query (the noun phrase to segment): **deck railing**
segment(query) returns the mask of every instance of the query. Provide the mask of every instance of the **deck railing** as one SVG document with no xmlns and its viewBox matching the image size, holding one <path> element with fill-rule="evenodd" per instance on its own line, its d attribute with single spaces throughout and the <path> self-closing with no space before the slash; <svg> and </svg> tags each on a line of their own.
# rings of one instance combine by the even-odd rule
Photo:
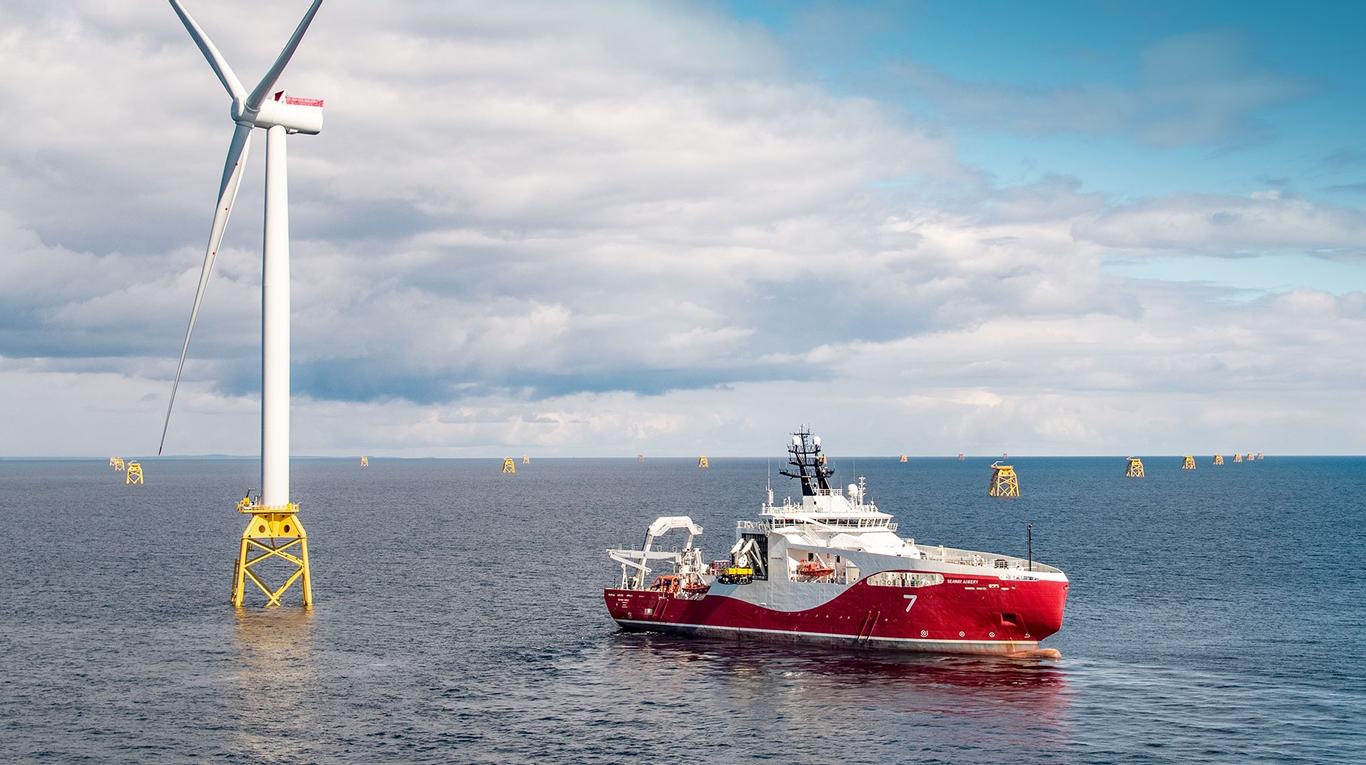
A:
<svg viewBox="0 0 1366 765">
<path fill-rule="evenodd" d="M 1013 571 L 1028 571 L 1052 573 L 1061 573 L 1059 569 L 1042 563 L 1012 556 L 986 553 L 960 549 L 918 544 L 917 548 L 921 553 L 923 559 L 950 564 Z"/>
<path fill-rule="evenodd" d="M 775 528 L 800 528 L 804 526 L 818 526 L 823 531 L 888 531 L 895 532 L 898 528 L 898 523 L 894 521 L 888 521 L 883 524 L 875 524 L 852 526 L 843 526 L 826 523 L 812 519 L 797 518 L 793 519 L 754 521 L 737 521 L 737 528 L 743 532 L 766 532 Z"/>
</svg>

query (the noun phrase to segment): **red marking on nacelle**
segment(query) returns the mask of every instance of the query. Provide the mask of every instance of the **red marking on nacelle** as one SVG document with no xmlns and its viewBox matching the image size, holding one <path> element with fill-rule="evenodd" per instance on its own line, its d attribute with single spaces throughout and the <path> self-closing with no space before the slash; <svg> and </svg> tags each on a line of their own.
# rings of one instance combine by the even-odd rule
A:
<svg viewBox="0 0 1366 765">
<path fill-rule="evenodd" d="M 277 102 L 283 100 L 286 104 L 320 108 L 324 107 L 324 100 L 320 99 L 302 98 L 298 97 L 288 96 L 284 90 L 274 93 L 273 99 Z"/>
</svg>

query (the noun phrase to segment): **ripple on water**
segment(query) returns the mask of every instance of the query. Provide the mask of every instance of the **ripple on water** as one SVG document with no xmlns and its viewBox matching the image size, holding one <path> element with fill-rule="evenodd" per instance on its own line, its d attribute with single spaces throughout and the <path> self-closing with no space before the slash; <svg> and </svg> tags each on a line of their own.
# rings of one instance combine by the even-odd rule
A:
<svg viewBox="0 0 1366 765">
<path fill-rule="evenodd" d="M 506 478 L 488 461 L 386 461 L 360 472 L 350 461 L 297 460 L 293 472 L 310 531 L 318 609 L 233 612 L 223 604 L 240 521 L 230 501 L 255 482 L 257 466 L 248 460 L 147 462 L 150 482 L 138 492 L 115 483 L 102 463 L 0 463 L 0 522 L 45 530 L 0 558 L 0 741 L 11 758 L 35 761 L 623 762 L 628 761 L 1137 763 L 1360 762 L 1365 714 L 1366 576 L 1341 564 L 1366 552 L 1366 519 L 1352 492 L 1366 460 L 1286 458 L 1191 475 L 1151 461 L 1145 482 L 1124 481 L 1121 461 L 1018 459 L 1027 494 L 1007 507 L 981 496 L 986 462 L 858 460 L 878 500 L 919 540 L 1022 553 L 1024 522 L 1034 523 L 1036 555 L 1065 568 L 1074 582 L 1063 632 L 1048 641 L 1065 654 L 1061 662 L 876 654 L 619 633 L 605 615 L 599 589 L 617 575 L 600 550 L 635 540 L 653 516 L 680 513 L 679 498 L 705 527 L 704 548 L 723 555 L 734 520 L 751 515 L 766 478 L 765 461 L 716 460 L 707 472 L 686 461 L 537 461 Z"/>
</svg>

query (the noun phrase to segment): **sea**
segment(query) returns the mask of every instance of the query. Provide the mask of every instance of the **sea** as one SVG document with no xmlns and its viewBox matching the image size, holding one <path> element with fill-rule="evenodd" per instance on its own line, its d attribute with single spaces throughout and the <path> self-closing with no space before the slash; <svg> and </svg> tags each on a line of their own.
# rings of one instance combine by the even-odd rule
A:
<svg viewBox="0 0 1366 765">
<path fill-rule="evenodd" d="M 605 549 L 637 545 L 657 515 L 689 515 L 706 528 L 700 542 L 708 559 L 726 556 L 737 520 L 755 518 L 770 479 L 779 498 L 800 492 L 776 472 L 783 459 L 714 457 L 705 471 L 691 459 L 552 459 L 533 457 L 513 475 L 501 474 L 502 460 L 384 459 L 298 459 L 292 464 L 293 488 L 310 541 L 315 607 L 262 608 L 258 592 L 238 611 L 226 603 L 243 519 L 233 504 L 258 483 L 259 465 L 246 459 L 144 459 L 145 485 L 129 485 L 103 461 L 0 460 L 0 760 L 19 762 L 663 763 L 1366 763 L 1366 458 L 1268 456 L 1261 461 L 1181 468 L 1181 456 L 1145 456 L 1146 479 L 1126 479 L 1124 458 L 1013 457 L 1023 496 L 1010 500 L 987 497 L 991 458 L 831 458 L 840 486 L 866 475 L 870 496 L 919 542 L 1023 555 L 1030 526 L 1034 558 L 1062 568 L 1072 581 L 1063 629 L 1043 644 L 1061 651 L 1061 660 L 1020 660 L 883 653 L 620 632 L 606 614 L 601 591 L 621 578 Z"/>
</svg>

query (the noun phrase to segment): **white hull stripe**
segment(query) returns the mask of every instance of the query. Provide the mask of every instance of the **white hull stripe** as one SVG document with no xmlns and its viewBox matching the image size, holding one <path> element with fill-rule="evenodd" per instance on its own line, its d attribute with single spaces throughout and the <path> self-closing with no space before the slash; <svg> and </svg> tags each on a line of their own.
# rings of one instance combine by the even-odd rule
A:
<svg viewBox="0 0 1366 765">
<path fill-rule="evenodd" d="M 1012 644 L 1026 646 L 1037 646 L 1038 640 L 984 640 L 905 638 L 871 636 L 864 638 L 849 634 L 739 627 L 625 619 L 614 619 L 620 624 L 630 624 L 657 627 L 676 627 L 693 629 L 759 633 L 842 639 L 854 641 L 882 641 L 892 643 L 921 644 L 948 644 L 965 646 L 980 645 L 996 646 L 1006 644 Z"/>
</svg>

